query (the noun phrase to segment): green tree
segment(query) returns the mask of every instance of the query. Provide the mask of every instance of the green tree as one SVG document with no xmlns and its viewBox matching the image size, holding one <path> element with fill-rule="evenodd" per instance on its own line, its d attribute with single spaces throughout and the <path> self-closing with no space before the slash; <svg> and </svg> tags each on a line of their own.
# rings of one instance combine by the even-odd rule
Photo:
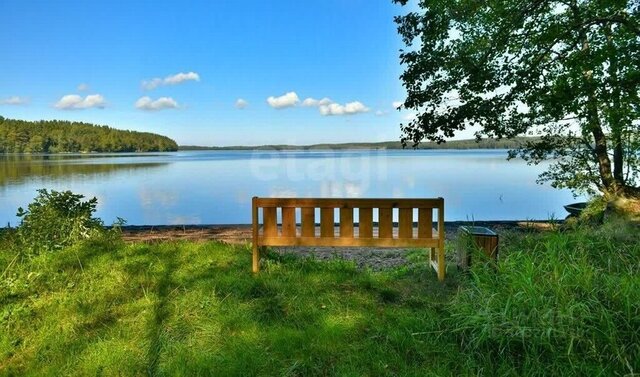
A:
<svg viewBox="0 0 640 377">
<path fill-rule="evenodd" d="M 177 145 L 175 141 L 165 136 L 149 133 L 120 130 L 104 126 L 98 126 L 86 123 L 62 121 L 55 120 L 31 122 L 0 117 L 0 153 L 49 153 L 93 151 L 102 152 L 134 152 L 139 151 L 143 152 L 164 150 L 173 151 L 177 150 Z"/>
<path fill-rule="evenodd" d="M 417 111 L 416 119 L 402 126 L 402 143 L 416 145 L 424 140 L 443 142 L 460 130 L 473 127 L 477 137 L 511 138 L 520 135 L 539 135 L 518 149 L 510 151 L 510 157 L 520 156 L 533 165 L 552 158 L 552 166 L 540 176 L 540 181 L 550 181 L 553 187 L 573 189 L 574 193 L 599 191 L 609 196 L 640 197 L 639 176 L 640 119 L 639 115 L 640 51 L 640 2 L 615 0 L 484 0 L 420 0 L 416 10 L 397 17 L 398 30 L 408 48 L 400 52 L 400 59 L 406 68 L 401 77 L 408 94 L 403 107 Z M 392 0 L 405 6 L 409 0 Z"/>
<path fill-rule="evenodd" d="M 26 145 L 25 152 L 34 153 L 40 153 L 45 151 L 46 147 L 46 142 L 44 138 L 40 135 L 36 135 L 32 137 L 29 140 L 28 144 Z"/>
</svg>

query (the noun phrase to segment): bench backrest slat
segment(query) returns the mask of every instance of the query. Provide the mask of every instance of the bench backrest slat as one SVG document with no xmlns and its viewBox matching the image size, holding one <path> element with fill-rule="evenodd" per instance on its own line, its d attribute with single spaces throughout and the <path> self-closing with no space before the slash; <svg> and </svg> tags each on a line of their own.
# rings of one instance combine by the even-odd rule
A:
<svg viewBox="0 0 640 377">
<path fill-rule="evenodd" d="M 320 232 L 321 237 L 326 238 L 330 237 L 333 238 L 334 236 L 334 208 L 328 207 L 323 207 L 320 211 L 321 218 L 320 227 Z"/>
<path fill-rule="evenodd" d="M 265 237 L 277 237 L 277 213 L 275 207 L 263 207 L 263 219 L 264 233 L 263 231 Z"/>
<path fill-rule="evenodd" d="M 399 238 L 413 238 L 413 209 L 409 208 L 399 208 Z"/>
<path fill-rule="evenodd" d="M 379 208 L 379 238 L 392 238 L 393 234 L 392 208 Z"/>
<path fill-rule="evenodd" d="M 354 238 L 353 212 L 353 208 L 340 208 L 340 238 Z"/>
<path fill-rule="evenodd" d="M 295 208 L 291 207 L 282 208 L 282 237 L 296 237 L 296 225 Z"/>
<path fill-rule="evenodd" d="M 418 238 L 432 238 L 433 214 L 433 209 L 429 208 L 418 208 Z"/>
<path fill-rule="evenodd" d="M 373 208 L 359 208 L 359 236 L 362 238 L 373 238 Z"/>
<path fill-rule="evenodd" d="M 310 207 L 301 208 L 301 231 L 302 237 L 315 237 L 315 209 Z"/>
</svg>

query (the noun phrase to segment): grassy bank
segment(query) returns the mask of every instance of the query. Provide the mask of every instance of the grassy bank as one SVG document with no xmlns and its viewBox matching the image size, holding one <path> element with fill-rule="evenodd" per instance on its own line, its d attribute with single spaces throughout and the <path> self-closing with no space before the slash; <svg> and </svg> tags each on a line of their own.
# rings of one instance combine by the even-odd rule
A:
<svg viewBox="0 0 640 377">
<path fill-rule="evenodd" d="M 14 242 L 5 240 L 0 247 L 0 327 L 0 374 L 7 375 L 355 375 L 585 374 L 622 375 L 640 371 L 640 237 L 631 230 L 619 225 L 597 229 L 579 229 L 567 232 L 506 235 L 498 271 L 478 266 L 470 275 L 458 275 L 452 267 L 446 284 L 439 284 L 425 263 L 423 252 L 412 252 L 409 266 L 382 272 L 362 271 L 343 261 L 322 262 L 270 254 L 261 275 L 250 275 L 250 251 L 246 247 L 209 243 L 124 244 L 115 240 L 94 241 L 26 259 L 17 252 Z"/>
</svg>

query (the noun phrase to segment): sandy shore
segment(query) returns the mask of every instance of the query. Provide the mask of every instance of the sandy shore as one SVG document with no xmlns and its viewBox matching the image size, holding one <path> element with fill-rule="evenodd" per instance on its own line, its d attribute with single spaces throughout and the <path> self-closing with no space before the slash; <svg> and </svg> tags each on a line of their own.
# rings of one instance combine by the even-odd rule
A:
<svg viewBox="0 0 640 377">
<path fill-rule="evenodd" d="M 202 241 L 210 241 L 214 240 L 229 243 L 238 244 L 250 242 L 252 237 L 251 224 L 230 224 L 226 225 L 161 225 L 127 226 L 123 227 L 123 239 L 128 242 L 145 242 L 177 240 Z M 471 225 L 487 227 L 498 233 L 505 230 L 531 230 L 536 229 L 540 230 L 550 228 L 552 224 L 546 221 L 477 221 L 472 223 L 459 221 L 461 222 L 445 222 L 446 237 L 449 241 L 455 239 L 459 227 L 463 225 Z"/>
</svg>

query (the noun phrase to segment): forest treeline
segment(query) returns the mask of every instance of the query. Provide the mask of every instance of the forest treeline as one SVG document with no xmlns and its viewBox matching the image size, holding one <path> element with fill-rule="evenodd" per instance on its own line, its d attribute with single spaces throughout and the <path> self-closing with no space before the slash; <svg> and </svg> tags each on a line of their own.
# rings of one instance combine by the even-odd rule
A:
<svg viewBox="0 0 640 377">
<path fill-rule="evenodd" d="M 349 150 L 358 149 L 389 150 L 404 149 L 400 141 L 388 141 L 386 142 L 375 142 L 324 144 L 302 145 L 271 145 L 249 146 L 234 146 L 216 147 L 181 145 L 178 150 L 193 150 Z M 516 137 L 512 139 L 483 139 L 479 141 L 475 139 L 457 140 L 453 140 L 440 144 L 429 142 L 421 143 L 416 149 L 515 149 L 519 147 L 527 140 L 534 140 L 530 137 Z M 411 149 L 410 145 L 405 148 Z"/>
<path fill-rule="evenodd" d="M 142 152 L 175 151 L 179 148 L 175 141 L 165 136 L 150 133 L 115 129 L 107 126 L 100 126 L 88 123 L 53 120 L 29 121 L 10 119 L 0 116 L 0 153 L 56 153 L 79 152 Z"/>
</svg>

